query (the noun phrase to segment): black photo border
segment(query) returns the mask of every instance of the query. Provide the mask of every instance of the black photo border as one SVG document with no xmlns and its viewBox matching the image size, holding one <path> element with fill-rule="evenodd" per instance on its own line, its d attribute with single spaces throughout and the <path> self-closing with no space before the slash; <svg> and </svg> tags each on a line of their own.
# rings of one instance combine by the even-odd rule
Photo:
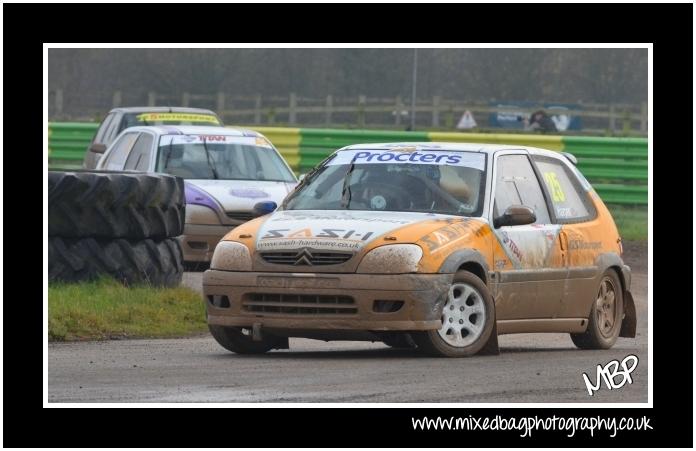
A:
<svg viewBox="0 0 696 451">
<path fill-rule="evenodd" d="M 506 447 L 615 447 L 692 447 L 693 380 L 692 376 L 693 336 L 693 295 L 684 294 L 683 284 L 691 280 L 691 258 L 679 258 L 692 243 L 681 211 L 666 211 L 671 202 L 655 203 L 653 236 L 662 246 L 654 246 L 654 285 L 667 288 L 655 291 L 654 304 L 668 306 L 653 322 L 654 408 L 412 408 L 248 408 L 63 409 L 43 406 L 43 343 L 41 271 L 36 261 L 42 253 L 42 228 L 37 199 L 42 199 L 41 169 L 43 158 L 42 64 L 43 43 L 158 41 L 171 36 L 170 41 L 226 42 L 238 39 L 272 42 L 392 42 L 405 36 L 416 42 L 514 42 L 629 42 L 654 43 L 654 190 L 679 198 L 682 213 L 689 188 L 682 167 L 691 162 L 693 146 L 688 144 L 692 121 L 692 5 L 610 4 L 498 4 L 484 5 L 352 4 L 330 5 L 308 4 L 159 4 L 3 4 L 4 93 L 3 176 L 4 197 L 3 408 L 4 445 L 14 447 Z M 417 431 L 412 428 L 411 417 L 465 417 L 469 415 L 514 417 L 555 416 L 649 416 L 653 430 L 621 433 L 614 439 L 605 434 L 568 436 L 563 432 L 534 432 L 531 438 L 521 438 L 518 431 Z"/>
</svg>

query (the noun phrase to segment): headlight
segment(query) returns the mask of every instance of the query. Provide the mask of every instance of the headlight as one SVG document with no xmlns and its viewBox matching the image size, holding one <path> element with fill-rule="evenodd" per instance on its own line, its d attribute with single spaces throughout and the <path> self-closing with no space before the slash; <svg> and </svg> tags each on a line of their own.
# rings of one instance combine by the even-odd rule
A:
<svg viewBox="0 0 696 451">
<path fill-rule="evenodd" d="M 392 245 L 384 245 L 376 248 L 367 253 L 360 263 L 357 273 L 375 273 L 379 274 L 402 273 L 412 273 L 417 272 L 419 262 L 423 255 L 422 250 L 418 245 L 412 244 L 396 244 Z"/>
<path fill-rule="evenodd" d="M 252 266 L 250 253 L 248 247 L 238 242 L 226 241 L 220 241 L 216 247 L 211 262 L 211 269 L 230 271 L 250 271 Z"/>
</svg>

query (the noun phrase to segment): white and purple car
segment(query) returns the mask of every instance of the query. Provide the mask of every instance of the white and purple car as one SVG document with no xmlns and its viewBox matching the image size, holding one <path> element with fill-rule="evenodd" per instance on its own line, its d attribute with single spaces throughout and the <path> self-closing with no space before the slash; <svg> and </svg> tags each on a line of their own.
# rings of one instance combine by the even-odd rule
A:
<svg viewBox="0 0 696 451">
<path fill-rule="evenodd" d="M 143 126 L 128 128 L 121 133 L 107 149 L 97 168 L 101 170 L 130 170 L 148 172 L 167 173 L 185 178 L 186 200 L 186 219 L 184 234 L 181 238 L 185 262 L 209 262 L 216 246 L 222 237 L 235 227 L 255 217 L 272 211 L 296 186 L 297 180 L 291 169 L 274 146 L 260 133 L 244 129 L 197 126 Z"/>
</svg>

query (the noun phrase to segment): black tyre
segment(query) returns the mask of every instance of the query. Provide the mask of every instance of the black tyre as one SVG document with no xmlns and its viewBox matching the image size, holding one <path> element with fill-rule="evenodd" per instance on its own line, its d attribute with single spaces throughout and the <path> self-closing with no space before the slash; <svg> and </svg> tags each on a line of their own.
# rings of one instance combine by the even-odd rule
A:
<svg viewBox="0 0 696 451">
<path fill-rule="evenodd" d="M 75 282 L 94 279 L 102 275 L 107 275 L 128 284 L 149 284 L 155 286 L 176 286 L 180 284 L 183 273 L 183 254 L 178 240 L 169 238 L 160 240 L 151 239 L 131 241 L 123 239 L 107 240 L 99 240 L 94 238 L 76 239 L 49 237 L 48 250 L 48 267 L 49 281 Z"/>
<path fill-rule="evenodd" d="M 221 346 L 230 351 L 239 354 L 260 354 L 265 353 L 275 348 L 283 347 L 280 341 L 277 337 L 266 335 L 259 341 L 254 341 L 250 335 L 243 334 L 241 328 L 233 327 L 229 327 L 209 324 L 208 326 L 212 336 Z"/>
<path fill-rule="evenodd" d="M 447 300 L 443 307 L 442 318 L 442 327 L 438 330 L 415 332 L 411 334 L 419 349 L 427 354 L 442 357 L 464 357 L 473 355 L 482 350 L 490 338 L 494 329 L 495 317 L 495 308 L 492 296 L 483 281 L 473 274 L 467 271 L 459 271 L 455 275 L 447 296 Z"/>
<path fill-rule="evenodd" d="M 587 330 L 583 333 L 570 333 L 573 343 L 580 349 L 609 349 L 614 345 L 620 333 L 624 312 L 623 293 L 622 286 L 616 271 L 610 269 L 605 272 L 600 280 L 598 291 L 591 310 Z"/>
<path fill-rule="evenodd" d="M 417 347 L 416 343 L 409 333 L 390 333 L 388 334 L 383 334 L 381 337 L 383 343 L 392 348 L 413 349 Z"/>
<path fill-rule="evenodd" d="M 97 238 L 158 239 L 178 236 L 183 233 L 185 218 L 185 203 L 183 179 L 168 175 L 158 174 L 100 172 L 71 172 L 49 171 L 48 180 L 48 235 L 72 238 Z"/>
</svg>

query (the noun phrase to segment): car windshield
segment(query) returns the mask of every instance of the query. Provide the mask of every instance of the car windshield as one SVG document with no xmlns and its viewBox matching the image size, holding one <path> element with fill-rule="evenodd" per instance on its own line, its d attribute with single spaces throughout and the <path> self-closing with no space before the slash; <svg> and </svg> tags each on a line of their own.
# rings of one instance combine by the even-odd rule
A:
<svg viewBox="0 0 696 451">
<path fill-rule="evenodd" d="M 469 216 L 481 216 L 485 179 L 486 155 L 481 153 L 437 150 L 416 150 L 412 147 L 398 150 L 347 150 L 338 152 L 328 159 L 315 171 L 309 174 L 295 191 L 286 199 L 283 208 L 287 210 L 358 210 L 381 211 L 424 212 Z"/>
<path fill-rule="evenodd" d="M 221 126 L 220 121 L 215 115 L 203 113 L 188 113 L 166 112 L 151 112 L 147 113 L 128 113 L 124 114 L 120 130 L 131 127 L 136 126 L 169 125 L 188 125 L 211 126 Z"/>
<path fill-rule="evenodd" d="M 160 138 L 157 162 L 157 172 L 167 173 L 189 179 L 211 179 L 272 181 L 295 182 L 295 177 L 285 164 L 281 157 L 265 138 L 258 137 L 187 135 L 167 135 Z"/>
</svg>

